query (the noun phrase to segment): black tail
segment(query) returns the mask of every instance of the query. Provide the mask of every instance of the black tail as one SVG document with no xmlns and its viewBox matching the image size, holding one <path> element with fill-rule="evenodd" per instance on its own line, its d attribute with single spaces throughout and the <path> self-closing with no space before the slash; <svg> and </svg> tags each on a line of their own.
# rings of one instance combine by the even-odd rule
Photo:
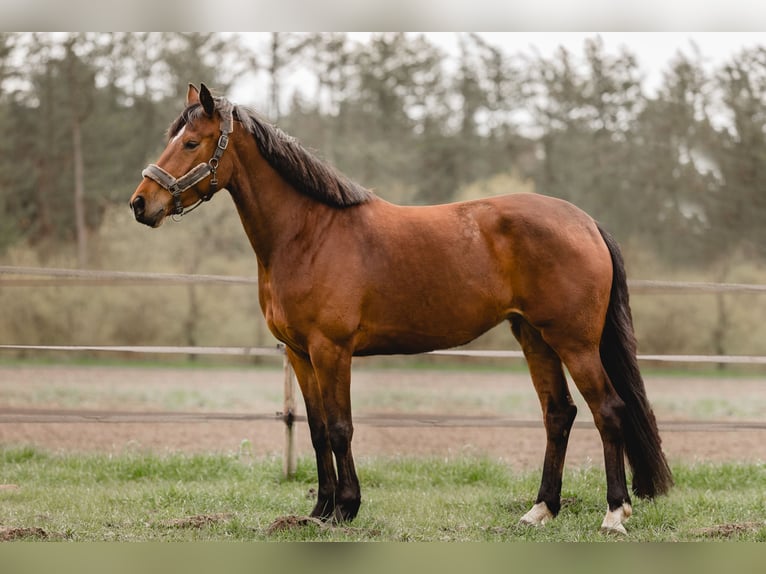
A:
<svg viewBox="0 0 766 574">
<path fill-rule="evenodd" d="M 613 275 L 610 300 L 600 346 L 600 354 L 603 365 L 616 391 L 626 405 L 622 426 L 627 457 L 633 472 L 633 492 L 640 497 L 649 498 L 666 493 L 673 484 L 672 474 L 662 450 L 655 417 L 647 398 L 644 384 L 636 358 L 636 343 L 629 301 L 626 273 L 622 256 L 616 241 L 599 226 L 599 230 L 610 252 L 613 265 Z"/>
</svg>

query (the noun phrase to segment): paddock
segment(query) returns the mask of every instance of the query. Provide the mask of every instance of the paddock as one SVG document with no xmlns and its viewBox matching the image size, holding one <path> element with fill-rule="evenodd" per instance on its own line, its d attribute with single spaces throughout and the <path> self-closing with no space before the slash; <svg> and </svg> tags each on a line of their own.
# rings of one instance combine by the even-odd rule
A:
<svg viewBox="0 0 766 574">
<path fill-rule="evenodd" d="M 52 451 L 120 453 L 146 450 L 157 454 L 247 451 L 254 456 L 283 456 L 285 444 L 282 391 L 284 372 L 276 359 L 271 366 L 229 368 L 217 366 L 186 367 L 12 364 L 0 366 L 0 444 L 33 446 Z M 521 470 L 538 468 L 545 439 L 537 399 L 521 360 L 509 361 L 508 368 L 480 368 L 482 363 L 466 364 L 458 368 L 389 368 L 361 359 L 353 372 L 352 395 L 356 408 L 354 445 L 359 457 L 399 456 L 433 456 L 453 458 L 469 455 L 489 455 Z M 645 377 L 669 460 L 681 462 L 763 462 L 766 458 L 766 381 L 758 376 L 666 373 L 648 368 Z M 583 403 L 576 397 L 580 411 L 571 440 L 568 464 L 579 466 L 602 466 L 601 443 Z M 296 456 L 308 456 L 313 452 L 299 400 L 295 428 Z"/>
<path fill-rule="evenodd" d="M 429 540 L 497 539 L 590 540 L 593 534 L 584 524 L 594 522 L 601 511 L 596 487 L 588 500 L 578 497 L 566 503 L 587 506 L 589 515 L 572 516 L 576 523 L 532 533 L 508 525 L 531 503 L 530 493 L 541 465 L 545 434 L 536 395 L 520 352 L 468 349 L 468 357 L 357 358 L 354 363 L 351 391 L 355 409 L 354 449 L 364 472 L 380 473 L 412 464 L 436 472 L 466 472 L 472 482 L 502 475 L 522 481 L 521 494 L 503 494 L 503 484 L 485 483 L 495 490 L 490 505 L 496 518 L 476 517 L 476 527 L 468 533 L 461 522 L 437 528 L 384 511 L 379 521 L 354 529 L 273 534 L 271 522 L 280 518 L 263 497 L 277 489 L 280 511 L 307 512 L 312 489 L 302 485 L 313 454 L 302 403 L 284 366 L 284 352 L 277 348 L 24 345 L 8 342 L 0 352 L 0 444 L 10 460 L 25 460 L 27 453 L 46 453 L 67 466 L 96 465 L 100 477 L 108 460 L 118 465 L 171 465 L 167 473 L 176 476 L 174 465 L 193 466 L 198 455 L 205 465 L 223 465 L 253 461 L 253 474 L 239 476 L 240 484 L 227 484 L 213 506 L 225 511 L 210 512 L 209 489 L 219 487 L 196 480 L 192 469 L 185 485 L 140 469 L 142 497 L 176 496 L 181 487 L 192 502 L 162 510 L 169 517 L 159 526 L 152 526 L 156 511 L 139 501 L 126 501 L 126 513 L 101 524 L 78 494 L 63 498 L 59 512 L 42 514 L 38 507 L 51 502 L 40 493 L 67 487 L 50 482 L 57 473 L 17 485 L 9 474 L 2 495 L 18 507 L 19 516 L 2 527 L 15 537 L 84 540 L 123 539 L 265 539 L 400 540 L 414 536 Z M 643 518 L 635 519 L 635 540 L 692 540 L 724 536 L 742 540 L 762 539 L 762 496 L 751 489 L 766 460 L 766 383 L 761 374 L 765 356 L 641 356 L 641 365 L 668 459 L 689 484 L 677 484 L 667 501 L 643 508 Z M 202 283 L 254 285 L 254 278 L 157 274 L 0 267 L 0 285 L 11 289 L 74 285 L 88 289 L 139 283 L 184 285 Z M 574 393 L 579 412 L 570 442 L 565 483 L 580 490 L 585 480 L 592 488 L 603 471 L 602 446 L 585 403 Z M 642 293 L 763 293 L 762 285 L 725 285 L 634 281 L 630 289 Z M 394 486 L 390 494 L 372 492 L 373 498 L 397 497 L 399 488 L 413 488 L 413 494 L 430 491 L 441 478 L 426 474 L 418 481 Z M 98 489 L 106 509 L 115 503 L 108 486 L 78 472 L 76 480 L 83 490 Z M 250 489 L 247 482 L 257 477 L 263 487 L 248 502 L 232 506 L 228 499 Z M 286 475 L 295 470 L 287 444 L 299 466 L 297 481 L 279 481 L 274 462 Z M 730 506 L 736 492 L 749 497 L 754 506 Z M 179 534 L 176 523 L 193 524 L 198 533 Z M 441 503 L 423 499 L 420 512 L 431 512 Z M 438 496 L 459 492 L 465 478 L 460 479 Z M 476 484 L 470 494 L 482 500 L 487 493 Z M 460 514 L 446 512 L 443 521 L 460 521 Z M 704 504 L 693 517 L 682 509 Z M 714 480 L 715 503 L 710 502 L 710 480 Z M 112 523 L 130 523 L 130 528 L 111 528 Z M 714 513 L 706 510 L 711 503 L 721 507 Z"/>
<path fill-rule="evenodd" d="M 12 341 L 0 346 L 0 373 L 0 443 L 4 445 L 31 445 L 61 451 L 94 451 L 118 453 L 134 448 L 158 452 L 225 452 L 246 447 L 255 455 L 288 456 L 285 435 L 285 412 L 292 411 L 294 456 L 309 455 L 311 447 L 301 401 L 279 348 L 201 348 L 118 346 L 67 347 L 19 345 Z M 484 453 L 524 469 L 539 467 L 545 440 L 539 405 L 520 351 L 461 350 L 440 352 L 444 355 L 463 354 L 467 357 L 431 357 L 427 364 L 415 357 L 404 362 L 382 358 L 355 359 L 351 394 L 355 409 L 355 449 L 360 456 L 459 456 L 465 453 Z M 766 382 L 761 372 L 766 356 L 696 356 L 640 355 L 649 397 L 655 409 L 669 459 L 686 461 L 763 461 L 766 457 Z M 51 286 L 105 289 L 122 285 L 239 285 L 250 289 L 257 283 L 255 277 L 108 271 L 0 266 L 0 286 L 9 289 L 45 289 Z M 633 280 L 628 283 L 633 294 L 764 294 L 765 285 L 726 284 Z M 574 393 L 579 412 L 567 459 L 569 465 L 602 465 L 601 445 L 585 403 Z M 167 354 L 183 357 L 191 354 L 220 356 L 214 365 L 159 366 L 154 357 Z M 226 365 L 225 355 L 261 356 L 265 364 L 255 367 Z M 72 365 L 72 357 L 84 354 L 106 356 L 106 363 L 89 366 Z M 736 369 L 716 370 L 710 364 L 734 364 Z M 12 359 L 21 350 L 29 360 Z M 739 375 L 736 365 L 751 365 Z M 106 366 L 117 357 L 122 366 Z"/>
</svg>

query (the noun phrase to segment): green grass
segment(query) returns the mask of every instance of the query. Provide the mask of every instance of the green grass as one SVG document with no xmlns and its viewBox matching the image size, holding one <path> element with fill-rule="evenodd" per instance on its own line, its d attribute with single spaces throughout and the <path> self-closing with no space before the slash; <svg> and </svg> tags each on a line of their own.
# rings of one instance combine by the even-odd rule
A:
<svg viewBox="0 0 766 574">
<path fill-rule="evenodd" d="M 14 532 L 23 539 L 90 541 L 196 541 L 200 540 L 365 541 L 612 541 L 597 532 L 605 509 L 604 478 L 601 469 L 589 468 L 565 472 L 564 507 L 559 517 L 543 528 L 529 529 L 515 523 L 534 501 L 539 478 L 536 472 L 518 474 L 509 467 L 488 458 L 441 459 L 385 458 L 358 461 L 358 469 L 363 490 L 363 507 L 354 523 L 331 527 L 311 524 L 273 532 L 268 528 L 279 516 L 307 514 L 313 505 L 311 495 L 315 480 L 313 460 L 300 460 L 295 480 L 282 481 L 280 459 L 252 459 L 244 453 L 227 455 L 158 455 L 138 453 L 119 455 L 56 455 L 30 448 L 0 449 L 0 484 L 18 486 L 0 490 L 0 532 Z M 634 516 L 627 524 L 629 541 L 677 541 L 704 540 L 766 541 L 766 464 L 721 465 L 675 466 L 676 486 L 670 495 L 654 502 L 634 501 Z"/>
</svg>

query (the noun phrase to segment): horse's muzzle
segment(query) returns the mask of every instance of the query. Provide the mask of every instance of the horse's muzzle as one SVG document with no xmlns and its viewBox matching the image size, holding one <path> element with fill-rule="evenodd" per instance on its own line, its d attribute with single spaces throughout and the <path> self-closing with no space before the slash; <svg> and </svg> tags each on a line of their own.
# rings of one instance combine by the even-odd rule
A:
<svg viewBox="0 0 766 574">
<path fill-rule="evenodd" d="M 146 201 L 143 196 L 137 195 L 130 201 L 130 206 L 133 212 L 136 221 L 151 227 L 157 227 L 164 215 L 164 209 L 160 209 L 157 213 L 151 214 L 146 214 Z"/>
</svg>

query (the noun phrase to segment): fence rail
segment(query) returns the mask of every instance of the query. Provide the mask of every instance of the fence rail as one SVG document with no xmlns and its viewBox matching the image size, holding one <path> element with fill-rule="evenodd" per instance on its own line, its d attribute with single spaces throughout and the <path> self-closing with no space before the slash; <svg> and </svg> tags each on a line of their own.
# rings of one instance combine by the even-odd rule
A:
<svg viewBox="0 0 766 574">
<path fill-rule="evenodd" d="M 257 276 L 242 276 L 140 272 L 29 267 L 23 266 L 0 266 L 0 286 L 57 285 L 66 284 L 87 285 L 151 283 L 176 284 L 203 283 L 257 285 Z M 631 279 L 627 282 L 632 293 L 766 293 L 766 285 L 753 284 L 675 281 Z M 9 279 L 2 276 L 28 276 L 67 280 L 62 282 L 49 280 Z"/>
<path fill-rule="evenodd" d="M 281 356 L 285 354 L 283 346 L 266 347 L 164 346 L 74 345 L 11 345 L 1 344 L 0 350 L 35 351 L 68 352 L 103 352 L 149 354 L 221 355 L 250 357 L 263 356 Z M 647 354 L 636 356 L 640 361 L 655 362 L 729 364 L 766 364 L 766 356 L 738 355 L 668 355 Z M 522 351 L 502 350 L 448 349 L 428 352 L 423 355 L 484 358 L 524 359 Z"/>
<path fill-rule="evenodd" d="M 130 284 L 139 283 L 183 284 L 196 283 L 257 285 L 257 278 L 250 276 L 239 276 L 196 274 L 184 274 L 95 270 L 9 266 L 0 266 L 0 285 L 6 286 L 23 285 L 26 280 L 13 280 L 1 278 L 3 275 L 45 277 L 68 280 L 63 283 L 74 280 L 81 284 L 91 284 L 98 285 L 108 282 L 112 284 L 126 283 Z M 47 280 L 52 285 L 59 285 L 63 282 Z M 44 281 L 37 284 L 45 284 Z"/>
<path fill-rule="evenodd" d="M 284 412 L 271 413 L 181 412 L 156 412 L 56 409 L 12 408 L 0 408 L 0 423 L 34 423 L 38 424 L 61 423 L 112 423 L 169 424 L 211 422 L 221 422 L 284 421 Z M 354 423 L 377 427 L 403 427 L 407 428 L 426 427 L 501 428 L 543 428 L 542 419 L 529 420 L 495 415 L 455 415 L 386 413 L 382 414 L 358 414 L 354 416 Z M 657 422 L 662 432 L 715 432 L 749 430 L 766 430 L 766 421 L 738 421 L 675 420 Z M 574 428 L 595 429 L 593 421 L 575 421 Z M 291 419 L 296 422 L 305 422 L 307 417 L 295 414 Z"/>
</svg>

